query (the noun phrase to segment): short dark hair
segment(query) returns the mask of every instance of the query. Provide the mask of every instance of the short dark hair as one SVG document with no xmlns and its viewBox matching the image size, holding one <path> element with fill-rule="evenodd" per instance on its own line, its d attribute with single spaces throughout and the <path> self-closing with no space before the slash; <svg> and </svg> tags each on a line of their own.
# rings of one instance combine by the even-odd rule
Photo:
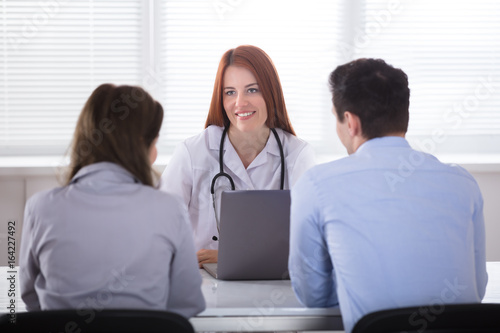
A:
<svg viewBox="0 0 500 333">
<path fill-rule="evenodd" d="M 409 117 L 409 99 L 410 93 L 407 75 L 400 69 L 391 66 L 381 59 L 372 59 L 362 58 L 337 67 L 331 74 L 329 81 L 333 97 L 333 102 L 339 121 L 343 123 L 345 111 L 349 111 L 360 118 L 363 136 L 369 139 L 380 137 L 393 133 L 407 132 Z"/>
</svg>

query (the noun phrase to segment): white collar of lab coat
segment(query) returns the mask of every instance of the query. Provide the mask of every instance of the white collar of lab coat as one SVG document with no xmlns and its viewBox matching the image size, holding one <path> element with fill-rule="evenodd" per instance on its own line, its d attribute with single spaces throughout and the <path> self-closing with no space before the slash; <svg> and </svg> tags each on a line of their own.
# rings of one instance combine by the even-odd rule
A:
<svg viewBox="0 0 500 333">
<path fill-rule="evenodd" d="M 247 184 L 245 188 L 249 189 L 253 189 L 254 187 L 253 183 L 250 178 L 247 170 L 268 163 L 268 153 L 280 157 L 279 147 L 273 133 L 270 133 L 270 136 L 263 150 L 250 165 L 246 170 L 236 151 L 230 142 L 230 141 L 227 135 L 224 142 L 224 167 L 226 172 L 229 170 L 239 177 L 245 184 Z M 217 160 L 219 157 L 220 142 L 223 130 L 223 127 L 212 126 L 207 127 L 208 133 L 208 146 L 211 151 L 215 151 L 217 155 Z M 276 129 L 278 136 L 283 145 L 283 131 L 280 129 Z"/>
<path fill-rule="evenodd" d="M 210 150 L 215 150 L 219 151 L 220 146 L 220 142 L 223 130 L 223 127 L 222 127 L 212 125 L 207 128 L 209 134 L 208 137 L 209 142 L 208 142 Z M 268 153 L 272 154 L 279 157 L 280 153 L 278 144 L 272 132 L 270 132 L 270 135 L 264 149 Z M 284 135 L 283 130 L 277 127 L 276 131 L 280 140 L 280 141 L 283 146 L 283 141 Z M 227 150 L 228 145 L 232 145 L 231 144 L 227 135 L 224 142 L 224 150 Z"/>
</svg>

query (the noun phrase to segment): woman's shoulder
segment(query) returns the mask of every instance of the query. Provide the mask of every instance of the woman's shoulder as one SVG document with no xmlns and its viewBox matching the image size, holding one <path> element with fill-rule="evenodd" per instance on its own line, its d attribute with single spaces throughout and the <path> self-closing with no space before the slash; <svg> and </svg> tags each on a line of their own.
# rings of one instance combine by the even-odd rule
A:
<svg viewBox="0 0 500 333">
<path fill-rule="evenodd" d="M 159 210 L 164 210 L 169 211 L 176 210 L 182 205 L 182 201 L 179 195 L 168 192 L 162 191 L 156 188 L 149 186 L 142 186 L 142 194 L 146 200 L 144 200 L 145 203 L 157 208 Z"/>
<path fill-rule="evenodd" d="M 282 143 L 286 161 L 288 168 L 292 168 L 295 170 L 302 170 L 304 171 L 316 164 L 316 160 L 315 153 L 313 147 L 309 143 L 302 139 L 292 134 L 282 130 L 283 134 L 283 141 Z"/>
<path fill-rule="evenodd" d="M 210 148 L 216 144 L 217 146 L 223 131 L 223 128 L 218 126 L 211 125 L 199 133 L 184 140 L 182 144 L 188 148 L 188 149 L 193 148 L 197 148 L 203 146 Z"/>
<path fill-rule="evenodd" d="M 139 200 L 146 215 L 150 216 L 150 221 L 156 221 L 160 227 L 164 222 L 166 217 L 168 216 L 169 223 L 174 229 L 178 228 L 180 224 L 186 223 L 188 214 L 185 204 L 180 195 L 159 190 L 159 189 L 148 186 L 144 186 L 142 190 L 142 198 Z"/>
<path fill-rule="evenodd" d="M 282 133 L 277 132 L 279 136 L 282 137 L 282 141 L 284 148 L 291 152 L 294 151 L 299 150 L 299 151 L 305 148 L 311 148 L 311 145 L 306 141 L 288 132 L 281 129 L 276 129 Z"/>
<path fill-rule="evenodd" d="M 38 213 L 44 212 L 46 210 L 50 210 L 59 205 L 64 200 L 65 196 L 65 192 L 68 188 L 68 184 L 63 186 L 57 187 L 50 189 L 43 190 L 35 193 L 27 200 L 26 205 L 26 209 L 30 211 L 35 211 Z"/>
</svg>

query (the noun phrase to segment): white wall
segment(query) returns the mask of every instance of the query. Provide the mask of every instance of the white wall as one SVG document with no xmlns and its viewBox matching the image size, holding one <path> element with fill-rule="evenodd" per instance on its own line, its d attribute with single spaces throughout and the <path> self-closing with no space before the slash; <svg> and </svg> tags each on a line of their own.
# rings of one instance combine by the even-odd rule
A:
<svg viewBox="0 0 500 333">
<path fill-rule="evenodd" d="M 0 262 L 0 266 L 7 265 L 8 233 L 8 221 L 16 221 L 16 227 L 15 238 L 16 240 L 16 263 L 18 263 L 23 218 L 24 214 L 24 206 L 27 199 L 40 190 L 49 189 L 59 185 L 55 175 L 42 175 L 24 176 L 19 175 L 15 176 L 0 176 Z"/>
<path fill-rule="evenodd" d="M 19 253 L 20 239 L 24 208 L 25 201 L 32 195 L 38 191 L 51 188 L 60 185 L 54 172 L 45 170 L 37 174 L 31 170 L 27 176 L 23 171 L 16 172 L 11 170 L 7 176 L 3 171 L 0 176 L 0 265 L 7 265 L 7 222 L 15 219 L 17 228 L 16 233 L 16 237 L 17 259 Z M 479 172 L 471 172 L 479 184 L 484 198 L 484 212 L 486 224 L 486 235 L 487 257 L 487 261 L 500 261 L 500 243 L 498 239 L 500 235 L 500 171 L 496 172 Z M 164 168 L 158 167 L 159 172 Z"/>
<path fill-rule="evenodd" d="M 488 261 L 500 261 L 500 241 L 498 240 L 500 235 L 500 172 L 487 172 L 483 173 L 472 173 L 481 188 L 484 200 L 484 211 L 486 230 L 486 252 Z"/>
</svg>

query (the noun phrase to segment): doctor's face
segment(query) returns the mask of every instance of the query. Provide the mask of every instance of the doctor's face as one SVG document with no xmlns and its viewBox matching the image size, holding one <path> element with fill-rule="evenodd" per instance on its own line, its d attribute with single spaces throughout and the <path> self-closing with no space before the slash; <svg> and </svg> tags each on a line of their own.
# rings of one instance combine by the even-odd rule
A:
<svg viewBox="0 0 500 333">
<path fill-rule="evenodd" d="M 230 121 L 232 127 L 242 132 L 249 132 L 258 131 L 268 127 L 265 125 L 267 118 L 267 111 L 266 104 L 258 85 L 255 77 L 250 71 L 243 67 L 229 66 L 226 70 L 223 79 L 223 103 L 226 114 Z"/>
</svg>

